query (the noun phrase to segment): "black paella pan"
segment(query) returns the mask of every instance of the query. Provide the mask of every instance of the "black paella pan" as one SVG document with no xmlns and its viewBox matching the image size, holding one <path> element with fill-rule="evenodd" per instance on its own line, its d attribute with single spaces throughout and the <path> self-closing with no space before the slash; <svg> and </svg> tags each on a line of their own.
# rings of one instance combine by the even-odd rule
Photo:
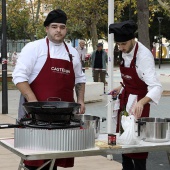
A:
<svg viewBox="0 0 170 170">
<path fill-rule="evenodd" d="M 78 114 L 81 104 L 80 104 L 73 102 L 54 101 L 53 101 L 42 101 L 38 102 L 27 102 L 23 103 L 23 106 L 27 114 L 31 115 L 31 117 L 37 120 L 41 121 L 45 121 L 62 122 L 60 123 L 67 121 L 65 122 L 70 121 L 71 116 L 74 114 Z"/>
</svg>

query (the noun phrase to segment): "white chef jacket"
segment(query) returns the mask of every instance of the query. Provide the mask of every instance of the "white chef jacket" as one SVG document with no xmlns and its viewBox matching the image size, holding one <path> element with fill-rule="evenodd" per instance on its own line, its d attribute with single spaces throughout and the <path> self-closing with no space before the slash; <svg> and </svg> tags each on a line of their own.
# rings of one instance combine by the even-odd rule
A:
<svg viewBox="0 0 170 170">
<path fill-rule="evenodd" d="M 22 50 L 21 52 L 14 70 L 12 74 L 14 84 L 20 83 L 21 82 L 28 81 L 29 84 L 33 82 L 33 81 L 38 75 L 40 71 L 44 65 L 47 58 L 47 54 L 48 50 L 46 40 L 46 38 L 38 40 L 28 43 Z M 80 83 L 85 83 L 86 81 L 85 75 L 82 71 L 81 65 L 79 57 L 77 50 L 70 45 L 67 45 L 70 53 L 73 57 L 72 63 L 73 61 L 73 67 L 75 75 L 75 84 Z M 58 44 L 52 43 L 54 42 L 49 41 L 49 45 L 50 57 L 53 58 L 66 60 L 70 61 L 68 54 L 64 45 L 64 43 Z"/>
<path fill-rule="evenodd" d="M 136 57 L 136 70 L 138 75 L 141 80 L 145 82 L 148 85 L 147 90 L 148 88 L 148 93 L 145 95 L 153 100 L 151 101 L 155 104 L 159 104 L 158 103 L 161 97 L 162 91 L 162 86 L 160 82 L 157 74 L 155 70 L 155 65 L 154 58 L 152 54 L 149 49 L 146 48 L 142 43 L 138 42 L 138 49 Z M 124 66 L 126 67 L 130 67 L 131 62 L 133 58 L 136 44 L 130 53 L 122 53 L 122 57 L 124 60 Z"/>
</svg>

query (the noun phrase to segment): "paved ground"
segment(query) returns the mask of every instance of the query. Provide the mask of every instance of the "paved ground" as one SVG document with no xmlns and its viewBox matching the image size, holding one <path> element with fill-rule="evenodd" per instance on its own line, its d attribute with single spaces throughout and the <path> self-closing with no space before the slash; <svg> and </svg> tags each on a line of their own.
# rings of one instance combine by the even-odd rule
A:
<svg viewBox="0 0 170 170">
<path fill-rule="evenodd" d="M 80 158 L 76 158 L 75 168 L 70 168 L 70 170 L 87 170 L 91 169 L 106 170 L 104 169 L 111 170 L 121 170 L 121 155 L 114 155 L 114 161 L 107 160 L 104 156 L 84 157 Z M 19 92 L 16 90 L 8 90 L 8 96 L 9 114 L 7 115 L 0 114 L 0 123 L 8 122 L 9 123 L 14 123 L 17 116 L 18 103 L 19 97 Z M 148 159 L 147 166 L 147 170 L 166 170 L 170 169 L 166 155 L 166 152 L 151 152 Z M 0 146 L 0 170 L 16 170 L 19 163 L 19 157 L 7 150 Z M 159 106 L 151 106 L 151 117 L 170 117 L 169 111 L 170 97 L 169 95 L 167 96 L 162 96 Z M 86 104 L 86 114 L 90 114 L 102 117 L 107 117 L 107 107 L 104 106 L 107 104 L 107 96 L 104 96 L 103 101 L 95 103 L 90 103 Z M 164 91 L 170 91 L 170 64 L 161 65 L 161 70 L 156 66 L 157 71 L 160 76 L 160 79 L 163 85 Z M 13 129 L 0 130 L 0 138 L 9 137 L 13 136 Z M 120 81 L 120 74 L 118 68 L 114 68 L 114 84 L 118 84 Z M 87 81 L 92 81 L 91 72 L 89 68 L 86 72 Z M 106 122 L 101 123 L 101 133 L 106 133 Z M 2 101 L 2 92 L 0 92 L 0 101 Z M 2 109 L 2 105 L 0 105 L 0 113 Z M 59 168 L 59 170 L 61 169 L 63 168 Z"/>
</svg>

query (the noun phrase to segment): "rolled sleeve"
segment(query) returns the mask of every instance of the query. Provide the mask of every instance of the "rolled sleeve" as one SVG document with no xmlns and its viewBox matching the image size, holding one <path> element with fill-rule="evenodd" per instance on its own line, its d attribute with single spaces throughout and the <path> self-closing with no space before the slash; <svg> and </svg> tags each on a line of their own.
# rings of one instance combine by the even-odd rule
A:
<svg viewBox="0 0 170 170">
<path fill-rule="evenodd" d="M 15 85 L 18 83 L 28 81 L 29 79 L 29 75 L 28 75 L 26 70 L 26 66 L 24 65 L 19 61 L 17 61 L 17 63 L 16 67 L 13 72 L 12 75 L 13 79 L 12 80 Z"/>
</svg>

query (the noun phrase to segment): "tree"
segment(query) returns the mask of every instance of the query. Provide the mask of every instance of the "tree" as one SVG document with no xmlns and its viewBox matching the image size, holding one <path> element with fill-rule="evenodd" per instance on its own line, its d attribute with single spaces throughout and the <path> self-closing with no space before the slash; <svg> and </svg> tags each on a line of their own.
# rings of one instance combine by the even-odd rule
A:
<svg viewBox="0 0 170 170">
<path fill-rule="evenodd" d="M 78 35 L 85 39 L 89 39 L 89 37 L 92 41 L 93 50 L 94 49 L 96 49 L 96 45 L 98 42 L 98 37 L 99 33 L 97 29 L 97 26 L 98 24 L 103 25 L 103 24 L 107 25 L 107 0 L 95 0 L 91 1 L 87 0 L 80 1 L 74 0 L 68 1 L 70 0 L 51 0 L 51 3 L 54 4 L 57 4 L 57 7 L 54 5 L 53 6 L 53 8 L 60 8 L 64 10 L 67 14 L 69 19 L 67 24 L 69 32 L 68 32 L 70 37 L 75 37 L 73 36 Z M 90 37 L 89 35 L 90 33 Z"/>
<path fill-rule="evenodd" d="M 168 15 L 169 17 L 170 15 L 170 1 L 168 0 L 157 0 L 161 7 L 165 10 Z"/>
<path fill-rule="evenodd" d="M 8 39 L 11 39 L 16 40 L 21 38 L 25 36 L 26 36 L 26 32 L 27 22 L 29 18 L 29 10 L 25 5 L 25 1 L 17 0 L 15 1 L 8 1 L 7 8 L 7 33 Z"/>
<path fill-rule="evenodd" d="M 167 28 L 170 21 L 170 19 L 168 18 L 166 10 L 163 10 L 159 3 L 158 4 L 157 0 L 140 0 L 134 1 L 136 0 L 131 0 L 131 6 L 129 6 L 129 0 L 122 1 L 118 0 L 115 0 L 115 22 L 116 20 L 121 21 L 130 19 L 128 13 L 129 15 L 130 8 L 128 7 L 131 7 L 131 18 L 138 23 L 138 38 L 143 44 L 149 48 L 150 48 L 149 42 L 151 44 L 153 43 L 155 34 L 156 35 L 158 35 L 158 21 L 157 17 L 159 16 L 163 16 L 164 20 L 162 22 L 162 35 L 163 33 L 164 37 L 169 38 L 170 32 Z M 161 1 L 167 2 L 170 0 L 158 0 Z M 149 29 L 149 34 L 148 31 L 148 27 Z"/>
<path fill-rule="evenodd" d="M 43 22 L 46 16 L 44 14 L 56 8 L 61 8 L 66 12 L 68 16 L 68 20 L 67 24 L 68 30 L 67 38 L 73 40 L 77 38 L 87 40 L 92 39 L 93 48 L 95 49 L 99 38 L 107 39 L 108 29 L 108 24 L 107 20 L 108 16 L 107 12 L 108 10 L 108 0 L 85 0 L 81 1 L 73 0 L 48 0 L 48 4 L 46 0 L 7 0 L 7 32 L 8 38 L 16 40 L 19 39 L 27 39 L 34 40 L 36 35 L 38 39 L 43 37 L 46 35 L 45 30 L 43 26 Z M 138 0 L 138 2 L 135 0 L 131 0 L 131 5 L 129 0 L 115 0 L 115 7 L 112 7 L 115 9 L 114 16 L 115 22 L 118 22 L 129 19 L 129 12 L 131 8 L 131 18 L 140 24 L 138 32 L 140 41 L 147 40 L 144 44 L 149 47 L 147 39 L 142 37 L 149 37 L 146 31 L 149 25 L 150 33 L 150 38 L 153 39 L 153 36 L 157 34 L 158 26 L 157 18 L 158 14 L 163 14 L 161 15 L 165 17 L 162 23 L 162 31 L 164 36 L 169 37 L 168 29 L 164 30 L 167 25 L 169 4 L 169 0 L 149 0 L 149 4 L 147 5 L 147 0 Z M 143 10 L 144 4 L 145 6 L 149 5 L 149 22 L 147 24 L 146 19 L 143 15 L 148 15 L 148 13 L 145 12 L 147 8 Z M 0 19 L 1 21 L 1 14 Z M 145 25 L 144 27 L 143 22 Z"/>
<path fill-rule="evenodd" d="M 16 0 L 14 1 L 8 1 L 7 4 L 7 23 L 8 31 L 7 29 L 8 38 L 15 40 L 20 39 L 27 39 L 34 40 L 35 36 L 40 28 L 41 31 L 43 27 L 42 25 L 44 17 L 42 12 L 40 12 L 41 3 L 44 1 L 40 0 L 33 0 L 35 1 L 29 0 Z M 44 31 L 42 31 L 43 37 L 44 35 Z M 40 35 L 41 38 L 42 36 L 41 34 L 37 34 Z"/>
<path fill-rule="evenodd" d="M 148 49 L 150 49 L 150 45 L 149 32 L 149 11 L 148 0 L 137 0 L 137 8 L 138 24 L 138 37 L 139 41 L 145 45 Z"/>
</svg>

